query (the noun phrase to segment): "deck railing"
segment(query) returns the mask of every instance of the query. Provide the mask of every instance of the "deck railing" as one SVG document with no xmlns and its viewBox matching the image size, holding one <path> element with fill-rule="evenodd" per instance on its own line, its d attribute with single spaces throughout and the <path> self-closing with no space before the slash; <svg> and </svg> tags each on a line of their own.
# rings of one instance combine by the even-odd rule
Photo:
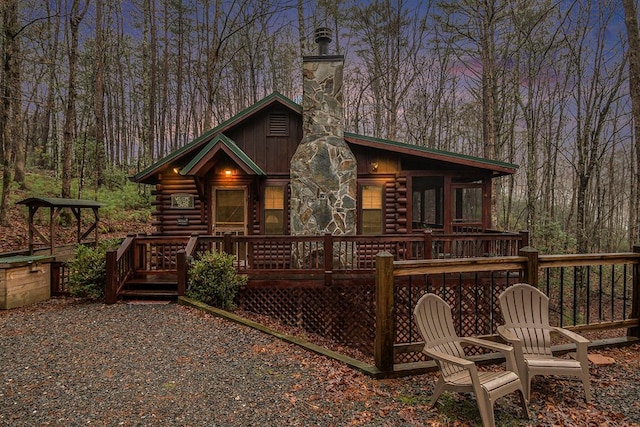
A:
<svg viewBox="0 0 640 427">
<path fill-rule="evenodd" d="M 50 291 L 52 296 L 66 296 L 70 295 L 68 287 L 69 272 L 69 268 L 67 263 L 63 261 L 59 261 L 55 260 L 50 263 L 51 268 L 50 277 Z"/>
<path fill-rule="evenodd" d="M 539 255 L 535 249 L 525 247 L 518 256 L 505 257 L 411 261 L 397 261 L 389 254 L 378 254 L 376 276 L 376 332 L 374 354 L 376 366 L 383 371 L 399 371 L 429 363 L 421 352 L 423 344 L 413 320 L 412 311 L 420 296 L 428 292 L 437 293 L 451 305 L 455 324 L 459 335 L 495 335 L 496 327 L 503 322 L 497 297 L 508 286 L 518 282 L 528 283 L 544 291 L 550 298 L 551 320 L 553 324 L 579 331 L 602 331 L 610 329 L 626 329 L 626 335 L 618 340 L 640 339 L 639 317 L 640 301 L 640 245 L 630 253 L 571 255 Z"/>
<path fill-rule="evenodd" d="M 235 255 L 239 271 L 274 270 L 287 270 L 351 271 L 365 270 L 371 273 L 375 268 L 375 256 L 378 252 L 386 251 L 394 255 L 396 260 L 443 258 L 459 258 L 485 256 L 503 256 L 516 255 L 519 249 L 529 244 L 527 232 L 513 233 L 502 232 L 498 233 L 446 234 L 428 231 L 420 234 L 335 236 L 329 234 L 318 236 L 262 235 L 192 235 L 185 249 L 187 258 L 205 250 L 223 251 Z"/>
<path fill-rule="evenodd" d="M 105 301 L 110 304 L 116 302 L 119 295 L 127 281 L 136 276 L 154 274 L 162 275 L 169 274 L 178 274 L 178 253 L 183 252 L 189 238 L 183 237 L 171 237 L 136 235 L 131 234 L 127 236 L 121 245 L 117 250 L 106 252 L 106 265 L 107 277 L 105 291 Z"/>
</svg>

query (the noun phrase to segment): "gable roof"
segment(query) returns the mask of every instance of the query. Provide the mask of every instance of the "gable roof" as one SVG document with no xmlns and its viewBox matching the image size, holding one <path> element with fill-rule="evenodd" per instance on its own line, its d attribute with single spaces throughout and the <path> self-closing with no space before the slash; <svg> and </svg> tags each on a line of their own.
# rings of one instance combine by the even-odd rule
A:
<svg viewBox="0 0 640 427">
<path fill-rule="evenodd" d="M 266 97 L 215 127 L 199 136 L 189 143 L 177 150 L 169 154 L 145 169 L 131 177 L 132 181 L 136 182 L 151 183 L 155 182 L 154 176 L 173 161 L 193 152 L 203 145 L 210 141 L 212 137 L 220 133 L 224 132 L 251 116 L 277 103 L 299 114 L 302 114 L 302 106 L 296 103 L 279 93 L 275 92 Z"/>
<path fill-rule="evenodd" d="M 166 156 L 137 174 L 130 178 L 135 182 L 152 184 L 157 182 L 157 175 L 172 162 L 189 155 L 194 155 L 181 170 L 182 175 L 194 175 L 203 168 L 206 161 L 216 152 L 223 150 L 238 162 L 248 174 L 266 175 L 232 140 L 222 134 L 248 118 L 268 108 L 276 103 L 302 116 L 302 106 L 279 93 L 275 92 L 256 103 L 215 127 L 199 136 L 189 143 Z M 349 143 L 362 146 L 400 153 L 406 155 L 486 170 L 491 170 L 494 177 L 512 174 L 517 171 L 518 166 L 513 164 L 441 150 L 395 141 L 377 138 L 345 132 L 344 139 Z"/>
<path fill-rule="evenodd" d="M 180 170 L 180 175 L 196 175 L 205 168 L 209 162 L 219 151 L 223 151 L 228 155 L 248 174 L 252 174 L 262 176 L 266 175 L 259 166 L 230 139 L 223 134 L 219 134 L 211 140 L 200 151 L 187 165 Z"/>
</svg>

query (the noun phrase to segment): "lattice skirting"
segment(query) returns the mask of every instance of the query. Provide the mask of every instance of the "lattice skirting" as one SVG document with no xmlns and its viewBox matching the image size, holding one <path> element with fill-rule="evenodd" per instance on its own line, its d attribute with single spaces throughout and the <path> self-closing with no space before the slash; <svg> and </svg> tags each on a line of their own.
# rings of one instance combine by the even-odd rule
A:
<svg viewBox="0 0 640 427">
<path fill-rule="evenodd" d="M 373 357 L 375 334 L 375 285 L 371 283 L 335 283 L 330 286 L 263 285 L 258 287 L 247 286 L 240 292 L 239 307 L 244 310 L 272 317 L 286 325 L 299 327 L 310 333 L 331 340 L 340 345 L 351 347 Z M 499 309 L 498 296 L 506 286 L 506 280 L 478 280 L 477 276 L 470 279 L 454 275 L 445 277 L 416 278 L 396 281 L 394 310 L 396 326 L 396 344 L 406 344 L 418 342 L 422 340 L 413 321 L 412 312 L 419 298 L 426 292 L 434 292 L 443 298 L 452 308 L 454 325 L 459 336 L 484 335 L 495 333 L 497 326 L 503 322 Z M 405 363 L 426 360 L 421 352 L 397 353 L 395 363 Z M 478 353 L 477 349 L 471 349 L 471 353 Z"/>
<path fill-rule="evenodd" d="M 287 325 L 299 327 L 310 333 L 316 334 L 342 345 L 354 348 L 368 355 L 373 355 L 373 348 L 375 333 L 375 289 L 373 284 L 359 285 L 335 285 L 329 286 L 307 287 L 247 287 L 241 291 L 239 305 L 241 309 L 269 316 Z"/>
</svg>

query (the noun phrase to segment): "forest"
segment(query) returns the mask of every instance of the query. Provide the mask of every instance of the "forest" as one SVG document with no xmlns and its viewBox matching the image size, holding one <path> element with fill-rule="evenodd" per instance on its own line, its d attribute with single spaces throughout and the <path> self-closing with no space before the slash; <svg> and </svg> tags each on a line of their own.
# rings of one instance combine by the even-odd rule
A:
<svg viewBox="0 0 640 427">
<path fill-rule="evenodd" d="M 331 28 L 334 36 L 329 53 L 345 55 L 344 90 L 346 131 L 518 164 L 518 174 L 496 181 L 493 206 L 494 228 L 508 230 L 530 230 L 532 244 L 543 251 L 580 253 L 629 250 L 640 237 L 640 40 L 635 0 L 220 0 L 3 0 L 0 4 L 0 154 L 2 173 L 0 224 L 7 225 L 6 210 L 12 189 L 25 187 L 26 172 L 47 172 L 61 181 L 59 197 L 83 198 L 87 188 L 118 188 L 119 183 L 214 126 L 275 91 L 297 102 L 301 99 L 301 57 L 317 53 L 312 32 L 319 26 Z M 72 195 L 72 179 L 80 183 Z"/>
</svg>

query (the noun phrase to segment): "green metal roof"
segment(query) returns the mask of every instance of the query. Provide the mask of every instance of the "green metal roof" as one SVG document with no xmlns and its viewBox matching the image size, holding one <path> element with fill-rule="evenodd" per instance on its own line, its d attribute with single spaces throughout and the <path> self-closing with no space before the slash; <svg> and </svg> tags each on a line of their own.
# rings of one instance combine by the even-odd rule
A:
<svg viewBox="0 0 640 427">
<path fill-rule="evenodd" d="M 302 106 L 294 102 L 280 93 L 275 92 L 266 97 L 208 131 L 199 136 L 188 144 L 173 152 L 137 174 L 130 178 L 136 182 L 142 182 L 150 178 L 162 168 L 168 165 L 173 161 L 196 150 L 200 150 L 197 154 L 182 170 L 181 174 L 187 174 L 207 152 L 215 147 L 217 143 L 222 141 L 226 147 L 239 157 L 251 170 L 260 175 L 265 173 L 232 141 L 225 137 L 227 143 L 222 140 L 211 140 L 215 135 L 220 134 L 260 110 L 274 103 L 278 102 L 297 113 L 302 115 Z M 500 175 L 511 174 L 517 170 L 518 166 L 510 163 L 446 151 L 407 143 L 377 138 L 345 132 L 344 137 L 354 143 L 398 152 L 404 151 L 408 154 L 456 163 L 462 163 L 479 168 L 490 169 Z M 206 142 L 207 146 L 203 149 L 199 148 Z"/>
<path fill-rule="evenodd" d="M 414 151 L 414 152 L 440 158 L 445 157 L 452 159 L 457 159 L 481 164 L 492 169 L 498 168 L 507 172 L 515 173 L 519 166 L 510 163 L 462 154 L 411 144 L 395 141 L 365 136 L 353 133 L 345 132 L 344 135 L 345 139 L 358 140 L 373 143 L 387 149 L 399 148 L 405 150 Z"/>
<path fill-rule="evenodd" d="M 264 176 L 266 175 L 259 166 L 230 139 L 223 134 L 219 134 L 212 139 L 186 166 L 181 169 L 180 174 L 183 175 L 189 175 L 192 170 L 205 156 L 210 151 L 220 144 L 227 148 L 229 150 L 236 156 L 252 171 L 257 175 Z"/>
<path fill-rule="evenodd" d="M 280 93 L 275 92 L 266 97 L 208 131 L 204 133 L 189 143 L 177 150 L 171 153 L 132 177 L 133 182 L 138 182 L 147 178 L 160 168 L 169 164 L 174 160 L 191 151 L 197 149 L 197 147 L 205 142 L 214 135 L 223 131 L 243 120 L 249 116 L 274 102 L 278 102 L 300 114 L 302 113 L 302 106 L 297 104 Z"/>
<path fill-rule="evenodd" d="M 46 207 L 61 207 L 84 208 L 98 208 L 104 204 L 95 201 L 80 199 L 58 198 L 36 197 L 31 197 L 15 203 L 29 206 Z"/>
</svg>

